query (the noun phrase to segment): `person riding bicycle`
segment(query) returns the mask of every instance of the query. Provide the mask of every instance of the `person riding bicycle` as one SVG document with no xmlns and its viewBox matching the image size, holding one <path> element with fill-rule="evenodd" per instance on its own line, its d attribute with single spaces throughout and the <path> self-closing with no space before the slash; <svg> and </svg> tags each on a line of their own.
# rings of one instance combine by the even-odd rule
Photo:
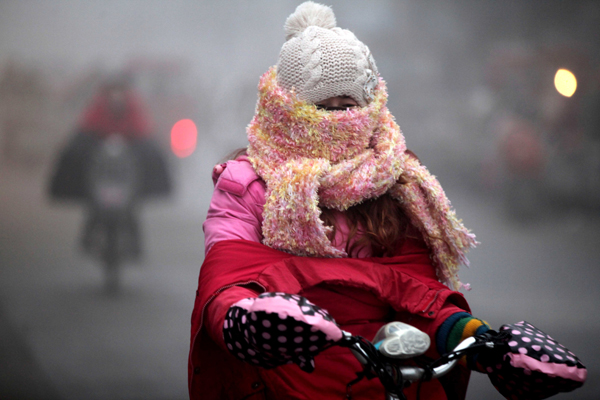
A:
<svg viewBox="0 0 600 400">
<path fill-rule="evenodd" d="M 296 324 L 292 314 L 308 322 L 333 317 L 341 330 L 371 339 L 386 322 L 401 321 L 411 325 L 406 333 L 417 336 L 411 353 L 433 360 L 455 347 L 463 338 L 488 332 L 488 324 L 472 316 L 464 296 L 457 291 L 463 286 L 457 275 L 459 265 L 468 263 L 465 253 L 478 242 L 457 218 L 439 183 L 406 147 L 404 136 L 386 106 L 387 91 L 369 49 L 349 31 L 336 27 L 335 17 L 330 7 L 308 1 L 300 5 L 285 23 L 287 39 L 280 52 L 278 63 L 261 76 L 256 114 L 247 129 L 249 146 L 231 159 L 213 169 L 215 188 L 204 226 L 206 256 L 201 268 L 193 313 L 188 371 L 190 399 L 277 399 L 281 398 L 316 399 L 346 398 L 347 386 L 363 368 L 347 348 L 330 345 L 341 338 L 314 325 Z M 426 399 L 464 399 L 471 369 L 484 370 L 485 366 L 472 356 L 443 379 L 423 383 L 420 391 Z M 352 387 L 352 399 L 384 398 L 384 389 L 377 380 L 362 380 Z M 405 395 L 414 399 L 416 387 L 408 387 Z"/>
<path fill-rule="evenodd" d="M 126 211 L 125 219 L 129 238 L 129 256 L 136 258 L 141 254 L 140 231 L 137 212 L 139 200 L 153 196 L 164 196 L 171 192 L 171 179 L 164 156 L 152 139 L 152 123 L 143 101 L 133 88 L 128 75 L 116 74 L 106 79 L 91 102 L 86 108 L 77 124 L 74 135 L 60 153 L 50 183 L 50 194 L 53 199 L 79 201 L 85 204 L 88 210 L 81 237 L 81 245 L 86 252 L 93 252 L 93 235 L 102 218 L 94 198 L 94 181 L 100 171 L 104 170 L 111 165 L 113 161 L 106 161 L 104 155 L 106 149 L 114 159 L 114 149 L 119 148 L 126 149 L 121 164 L 128 164 L 126 170 L 136 170 L 132 175 L 134 194 Z"/>
<path fill-rule="evenodd" d="M 125 143 L 134 143 L 149 138 L 151 131 L 151 123 L 139 97 L 134 93 L 125 79 L 114 79 L 107 82 L 86 111 L 80 124 L 79 131 L 98 140 L 98 145 L 114 138 L 120 139 Z M 127 231 L 129 256 L 137 258 L 141 252 L 140 231 L 136 211 L 138 198 L 133 198 L 127 207 L 124 221 Z M 93 245 L 93 235 L 97 226 L 101 224 L 102 213 L 98 212 L 92 198 L 89 209 L 87 218 L 82 236 L 82 245 L 85 250 L 90 252 Z M 130 153 L 126 156 L 131 159 L 134 155 Z M 93 181 L 92 177 L 88 177 L 88 181 Z M 89 186 L 94 182 L 88 182 Z M 136 186 L 139 182 L 133 182 Z"/>
</svg>

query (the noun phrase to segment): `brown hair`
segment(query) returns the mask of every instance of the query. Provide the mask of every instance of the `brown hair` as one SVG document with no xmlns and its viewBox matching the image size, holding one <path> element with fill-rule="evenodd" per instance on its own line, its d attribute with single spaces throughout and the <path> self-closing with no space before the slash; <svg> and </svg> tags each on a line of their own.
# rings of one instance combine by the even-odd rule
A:
<svg viewBox="0 0 600 400">
<path fill-rule="evenodd" d="M 234 160 L 243 155 L 247 155 L 247 147 L 242 147 L 244 148 L 238 148 L 229 153 L 222 159 L 221 159 L 220 163 L 223 163 L 230 160 Z"/>
<path fill-rule="evenodd" d="M 407 217 L 399 206 L 398 201 L 394 199 L 387 193 L 376 199 L 371 199 L 349 208 L 344 214 L 347 218 L 349 229 L 349 235 L 345 251 L 350 254 L 355 247 L 370 245 L 374 257 L 394 256 L 402 242 L 409 234 L 411 225 Z M 322 208 L 321 217 L 324 224 L 333 228 L 330 239 L 334 238 L 336 229 L 334 214 L 331 209 Z M 358 234 L 359 238 L 351 245 L 352 241 Z"/>
<path fill-rule="evenodd" d="M 348 220 L 349 229 L 349 235 L 346 247 L 348 255 L 355 247 L 370 245 L 374 257 L 394 256 L 405 238 L 409 237 L 418 238 L 418 233 L 412 226 L 408 218 L 401 208 L 398 202 L 386 193 L 378 198 L 369 200 L 349 208 L 345 213 Z M 327 226 L 333 227 L 330 240 L 335 236 L 336 229 L 334 216 L 331 210 L 323 208 L 321 218 Z M 407 149 L 406 152 L 410 157 L 420 161 L 412 151 Z M 360 232 L 361 237 L 350 246 L 351 240 Z M 401 175 L 397 183 L 402 184 L 408 183 Z"/>
</svg>

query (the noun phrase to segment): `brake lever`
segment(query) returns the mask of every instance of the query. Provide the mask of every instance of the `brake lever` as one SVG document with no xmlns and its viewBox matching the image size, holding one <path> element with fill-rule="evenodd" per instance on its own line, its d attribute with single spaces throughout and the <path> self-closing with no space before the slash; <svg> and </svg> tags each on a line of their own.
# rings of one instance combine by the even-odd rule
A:
<svg viewBox="0 0 600 400">
<path fill-rule="evenodd" d="M 363 371 L 357 374 L 357 378 L 348 384 L 347 389 L 348 394 L 351 390 L 352 385 L 356 383 L 365 377 L 369 380 L 378 377 L 382 384 L 388 392 L 397 396 L 401 395 L 404 384 L 404 377 L 401 369 L 396 364 L 398 360 L 389 359 L 379 352 L 373 343 L 360 336 L 354 336 L 344 331 L 344 336 L 338 343 L 338 345 L 349 348 L 363 366 Z"/>
</svg>

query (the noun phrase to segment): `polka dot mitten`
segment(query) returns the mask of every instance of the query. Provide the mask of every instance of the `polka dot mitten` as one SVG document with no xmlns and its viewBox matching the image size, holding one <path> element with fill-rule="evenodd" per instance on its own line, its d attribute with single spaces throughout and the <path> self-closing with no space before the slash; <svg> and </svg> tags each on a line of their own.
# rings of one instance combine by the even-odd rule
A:
<svg viewBox="0 0 600 400">
<path fill-rule="evenodd" d="M 281 293 L 264 293 L 255 298 L 242 299 L 230 307 L 226 315 L 223 328 L 224 340 L 229 351 L 238 359 L 264 368 L 272 368 L 286 364 L 294 363 L 307 372 L 312 372 L 315 366 L 314 361 L 315 356 L 341 339 L 343 334 L 331 316 L 324 310 L 300 296 Z"/>
<path fill-rule="evenodd" d="M 506 352 L 497 362 L 487 367 L 487 373 L 492 383 L 503 396 L 510 399 L 544 399 L 558 393 L 571 391 L 583 385 L 587 376 L 587 370 L 575 354 L 548 335 L 528 322 L 523 321 L 518 323 L 503 325 L 498 333 L 503 336 Z"/>
</svg>

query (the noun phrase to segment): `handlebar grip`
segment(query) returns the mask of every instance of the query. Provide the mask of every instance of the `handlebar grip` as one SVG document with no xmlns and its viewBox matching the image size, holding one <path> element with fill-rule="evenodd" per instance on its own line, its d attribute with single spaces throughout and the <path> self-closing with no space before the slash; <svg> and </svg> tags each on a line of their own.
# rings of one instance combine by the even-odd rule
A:
<svg viewBox="0 0 600 400">
<path fill-rule="evenodd" d="M 406 359 L 415 357 L 423 354 L 429 349 L 431 342 L 427 334 L 412 326 L 398 321 L 393 321 L 381 327 L 375 336 L 373 342 L 378 350 L 387 357 L 398 359 Z"/>
</svg>

